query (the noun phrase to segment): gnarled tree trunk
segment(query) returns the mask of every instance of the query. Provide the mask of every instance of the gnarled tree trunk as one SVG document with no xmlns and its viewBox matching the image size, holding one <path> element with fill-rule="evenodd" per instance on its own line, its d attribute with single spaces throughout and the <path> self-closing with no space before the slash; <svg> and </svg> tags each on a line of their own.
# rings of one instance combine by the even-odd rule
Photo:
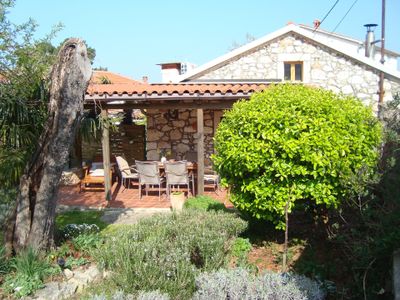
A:
<svg viewBox="0 0 400 300">
<path fill-rule="evenodd" d="M 74 140 L 74 136 L 82 114 L 84 96 L 92 71 L 85 44 L 80 39 L 70 39 L 64 43 L 59 53 L 57 61 L 52 70 L 49 109 L 49 118 L 39 141 L 37 149 L 33 157 L 29 163 L 20 181 L 20 187 L 17 199 L 17 207 L 13 232 L 10 236 L 12 245 L 17 252 L 28 245 L 38 249 L 46 249 L 53 245 L 53 235 L 57 192 L 62 171 L 68 160 L 69 151 Z"/>
</svg>

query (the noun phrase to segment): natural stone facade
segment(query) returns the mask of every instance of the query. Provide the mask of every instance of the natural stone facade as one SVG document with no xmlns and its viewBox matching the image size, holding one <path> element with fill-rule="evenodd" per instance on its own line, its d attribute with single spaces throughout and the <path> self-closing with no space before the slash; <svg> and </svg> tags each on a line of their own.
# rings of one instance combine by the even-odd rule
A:
<svg viewBox="0 0 400 300">
<path fill-rule="evenodd" d="M 379 84 L 379 71 L 358 61 L 351 57 L 346 56 L 326 46 L 315 42 L 295 33 L 288 33 L 259 47 L 201 73 L 192 80 L 250 80 L 259 79 L 279 81 L 284 80 L 284 62 L 301 62 L 303 67 L 303 76 L 302 81 L 306 84 L 320 87 L 331 90 L 336 93 L 354 96 L 362 100 L 364 104 L 369 105 L 377 112 Z M 170 153 L 168 158 L 183 159 L 187 152 L 196 151 L 196 131 L 197 125 L 196 110 L 180 110 L 175 119 L 170 117 L 175 114 L 169 114 L 167 110 L 147 110 L 148 125 L 147 138 L 147 160 L 159 160 L 162 152 Z M 206 164 L 210 163 L 210 156 L 213 152 L 213 135 L 223 112 L 219 111 L 204 110 L 204 120 Z M 384 86 L 385 90 L 385 102 L 393 99 L 394 94 L 400 92 L 400 79 L 385 74 Z"/>
<path fill-rule="evenodd" d="M 147 142 L 146 147 L 148 160 L 160 160 L 162 153 L 167 153 L 167 158 L 180 159 L 184 159 L 188 152 L 197 152 L 197 147 L 196 143 L 197 137 L 197 114 L 196 109 L 190 110 L 178 110 L 176 115 L 171 116 L 168 110 L 162 110 L 148 109 L 146 114 L 147 118 Z M 204 110 L 204 124 L 205 164 L 208 165 L 211 163 L 210 156 L 213 152 L 213 138 L 215 129 L 222 115 L 222 110 Z"/>
<path fill-rule="evenodd" d="M 376 70 L 341 54 L 327 47 L 316 43 L 295 34 L 289 34 L 264 45 L 246 55 L 237 58 L 224 65 L 220 65 L 209 72 L 198 77 L 197 79 L 274 79 L 283 80 L 284 76 L 284 61 L 299 61 L 303 62 L 303 82 L 334 91 L 336 93 L 341 93 L 354 96 L 360 99 L 367 105 L 372 105 L 375 111 L 377 108 L 379 84 L 379 71 Z M 385 96 L 384 101 L 392 100 L 395 93 L 400 91 L 400 80 L 393 78 L 387 76 L 384 83 L 385 91 Z"/>
</svg>

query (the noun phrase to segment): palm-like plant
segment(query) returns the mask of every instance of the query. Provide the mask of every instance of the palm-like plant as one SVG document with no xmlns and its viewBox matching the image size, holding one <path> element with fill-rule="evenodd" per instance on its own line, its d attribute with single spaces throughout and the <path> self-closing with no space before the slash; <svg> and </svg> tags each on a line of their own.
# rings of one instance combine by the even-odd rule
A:
<svg viewBox="0 0 400 300">
<path fill-rule="evenodd" d="M 56 52 L 50 41 L 57 29 L 44 39 L 36 42 L 32 37 L 36 26 L 31 20 L 22 25 L 17 26 L 8 22 L 3 9 L 0 20 L 0 186 L 5 187 L 16 186 L 27 160 L 32 153 L 42 129 L 47 116 L 48 82 L 51 65 L 54 61 Z M 14 1 L 0 0 L 0 7 L 7 9 L 12 5 Z"/>
</svg>

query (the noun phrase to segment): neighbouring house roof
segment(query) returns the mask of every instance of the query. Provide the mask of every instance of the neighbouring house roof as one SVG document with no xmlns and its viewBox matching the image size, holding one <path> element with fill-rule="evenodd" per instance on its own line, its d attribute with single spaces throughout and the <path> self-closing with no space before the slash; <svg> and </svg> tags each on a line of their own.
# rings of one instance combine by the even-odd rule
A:
<svg viewBox="0 0 400 300">
<path fill-rule="evenodd" d="M 127 91 L 132 91 L 138 88 L 141 89 L 149 86 L 149 84 L 145 82 L 132 79 L 128 77 L 124 76 L 108 71 L 100 71 L 94 70 L 87 89 L 86 94 L 89 95 L 101 94 L 99 95 L 107 94 L 110 96 L 113 94 L 127 93 Z"/>
<path fill-rule="evenodd" d="M 195 81 L 197 77 L 199 77 L 231 61 L 248 53 L 250 53 L 256 50 L 260 47 L 271 42 L 272 41 L 287 34 L 294 33 L 310 40 L 316 43 L 331 49 L 356 61 L 382 72 L 399 80 L 400 80 L 400 72 L 391 69 L 377 62 L 372 59 L 350 51 L 344 47 L 340 47 L 336 45 L 327 43 L 326 40 L 313 34 L 312 32 L 294 24 L 290 24 L 282 28 L 265 36 L 236 49 L 188 72 L 178 78 L 179 82 L 191 81 L 191 80 Z"/>
<path fill-rule="evenodd" d="M 123 76 L 119 74 L 108 71 L 104 71 L 94 70 L 92 74 L 92 76 L 90 80 L 90 84 L 98 84 L 102 85 L 113 84 L 142 84 L 145 82 L 135 80 L 125 76 Z M 110 83 L 103 84 L 106 80 L 110 82 Z"/>
</svg>

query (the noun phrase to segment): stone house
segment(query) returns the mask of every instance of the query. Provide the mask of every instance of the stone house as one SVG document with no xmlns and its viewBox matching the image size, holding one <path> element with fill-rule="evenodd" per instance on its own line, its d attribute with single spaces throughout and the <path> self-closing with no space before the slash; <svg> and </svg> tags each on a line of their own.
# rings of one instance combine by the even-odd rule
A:
<svg viewBox="0 0 400 300">
<path fill-rule="evenodd" d="M 189 84 L 238 84 L 251 83 L 255 84 L 277 82 L 293 81 L 320 87 L 348 95 L 352 95 L 360 99 L 367 105 L 371 105 L 377 111 L 380 72 L 384 72 L 384 101 L 389 101 L 393 98 L 393 94 L 400 92 L 400 74 L 397 70 L 397 59 L 400 55 L 392 51 L 386 50 L 384 59 L 388 62 L 384 65 L 379 63 L 380 57 L 376 54 L 371 57 L 365 57 L 363 42 L 346 37 L 303 25 L 290 25 L 232 51 L 182 75 L 178 75 L 181 67 L 179 63 L 162 64 L 163 82 L 175 82 L 182 85 Z M 196 111 L 180 110 L 173 121 L 171 127 L 164 116 L 164 112 L 153 110 L 147 110 L 148 121 L 147 154 L 149 159 L 157 159 L 159 149 L 167 149 L 173 152 L 184 153 L 188 151 L 196 151 L 196 145 L 193 141 L 193 135 L 196 131 Z M 215 109 L 204 111 L 204 123 L 206 163 L 213 150 L 212 138 L 223 112 Z"/>
<path fill-rule="evenodd" d="M 210 156 L 213 152 L 213 137 L 224 110 L 229 108 L 237 99 L 248 99 L 253 92 L 265 89 L 272 82 L 299 82 L 328 89 L 335 92 L 357 97 L 377 112 L 379 98 L 378 94 L 380 77 L 383 73 L 384 83 L 384 101 L 390 101 L 396 93 L 400 93 L 400 73 L 397 69 L 397 60 L 400 54 L 386 50 L 385 55 L 386 64 L 380 64 L 378 56 L 373 54 L 368 57 L 364 55 L 363 42 L 303 25 L 290 24 L 278 30 L 196 68 L 183 68 L 183 63 L 172 63 L 160 64 L 163 76 L 162 83 L 158 84 L 139 83 L 121 85 L 115 84 L 97 84 L 89 87 L 86 97 L 86 107 L 99 102 L 104 109 L 116 109 L 135 108 L 142 109 L 147 119 L 146 146 L 146 159 L 159 161 L 161 152 L 170 153 L 171 158 L 185 159 L 192 152 L 198 153 L 199 165 L 210 164 Z M 182 69 L 188 69 L 183 75 Z"/>
</svg>

